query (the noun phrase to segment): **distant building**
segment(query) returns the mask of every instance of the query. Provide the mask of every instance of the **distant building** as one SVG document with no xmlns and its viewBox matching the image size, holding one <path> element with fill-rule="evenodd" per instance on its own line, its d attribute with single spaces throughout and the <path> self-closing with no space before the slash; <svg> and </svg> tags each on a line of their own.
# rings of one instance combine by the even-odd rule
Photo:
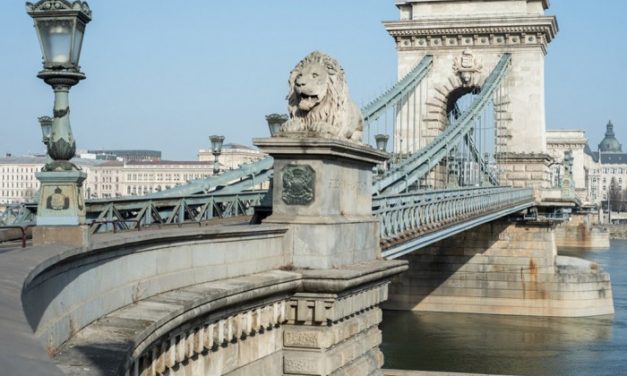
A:
<svg viewBox="0 0 627 376">
<path fill-rule="evenodd" d="M 108 161 L 100 165 L 93 175 L 94 180 L 91 185 L 88 177 L 87 188 L 93 187 L 91 197 L 99 197 L 139 196 L 172 188 L 199 179 L 205 178 L 213 174 L 213 162 L 195 161 L 174 161 L 160 160 L 158 161 L 132 161 L 128 162 Z"/>
<path fill-rule="evenodd" d="M 138 196 L 153 192 L 164 190 L 212 175 L 213 171 L 213 162 L 205 161 L 124 161 L 75 158 L 71 161 L 88 174 L 84 186 L 85 198 L 109 198 L 127 196 Z M 18 157 L 8 156 L 0 159 L 0 205 L 32 201 L 39 189 L 39 181 L 35 178 L 35 173 L 41 170 L 48 159 L 44 156 L 30 156 Z"/>
<path fill-rule="evenodd" d="M 572 151 L 574 159 L 573 166 L 573 179 L 575 186 L 575 193 L 578 198 L 584 202 L 591 202 L 590 189 L 590 183 L 589 178 L 591 167 L 590 163 L 586 161 L 586 155 L 585 151 L 588 141 L 584 130 L 577 130 L 561 129 L 553 130 L 546 130 L 547 153 L 553 158 L 554 162 L 551 166 L 551 186 L 555 188 L 559 187 L 564 173 L 564 168 L 563 164 L 564 154 L 568 150 Z"/>
<path fill-rule="evenodd" d="M 218 161 L 221 169 L 225 170 L 236 169 L 242 164 L 251 162 L 265 157 L 266 155 L 257 149 L 249 146 L 229 143 L 223 145 L 221 154 Z M 211 149 L 201 149 L 198 153 L 198 161 L 213 161 L 214 159 Z"/>
<path fill-rule="evenodd" d="M 611 121 L 606 126 L 605 137 L 599 145 L 597 151 L 592 151 L 587 147 L 586 154 L 590 157 L 593 162 L 593 167 L 591 175 L 591 184 L 595 202 L 599 203 L 607 200 L 610 186 L 612 179 L 615 179 L 617 186 L 621 191 L 627 188 L 627 153 L 622 152 L 622 145 L 617 139 L 614 132 L 614 127 Z"/>
<path fill-rule="evenodd" d="M 119 158 L 124 161 L 156 161 L 161 160 L 162 155 L 161 151 L 151 150 L 88 150 L 87 153 L 95 156 L 95 159 L 108 160 L 114 160 Z"/>
<path fill-rule="evenodd" d="M 25 202 L 33 200 L 39 188 L 39 183 L 34 174 L 42 169 L 47 160 L 47 157 L 41 156 L 14 156 L 8 155 L 0 159 L 0 205 L 4 204 Z M 92 160 L 80 159 L 76 158 L 71 161 L 78 165 L 86 172 L 90 174 L 92 170 L 99 162 Z"/>
</svg>

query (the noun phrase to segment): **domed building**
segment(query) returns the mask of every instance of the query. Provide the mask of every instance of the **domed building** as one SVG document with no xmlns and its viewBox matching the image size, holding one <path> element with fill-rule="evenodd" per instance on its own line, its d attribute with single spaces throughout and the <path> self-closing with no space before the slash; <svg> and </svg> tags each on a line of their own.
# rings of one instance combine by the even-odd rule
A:
<svg viewBox="0 0 627 376">
<path fill-rule="evenodd" d="M 608 195 L 613 179 L 618 189 L 622 191 L 627 188 L 627 153 L 622 152 L 622 146 L 616 137 L 613 124 L 610 120 L 606 127 L 605 137 L 598 146 L 598 151 L 592 151 L 587 146 L 584 152 L 591 157 L 593 163 L 590 167 L 590 194 L 591 198 L 594 203 L 599 203 L 608 199 Z"/>
<path fill-rule="evenodd" d="M 605 137 L 599 145 L 598 150 L 603 153 L 607 152 L 612 153 L 622 153 L 622 146 L 616 138 L 615 135 L 612 122 L 610 120 L 606 127 Z"/>
</svg>

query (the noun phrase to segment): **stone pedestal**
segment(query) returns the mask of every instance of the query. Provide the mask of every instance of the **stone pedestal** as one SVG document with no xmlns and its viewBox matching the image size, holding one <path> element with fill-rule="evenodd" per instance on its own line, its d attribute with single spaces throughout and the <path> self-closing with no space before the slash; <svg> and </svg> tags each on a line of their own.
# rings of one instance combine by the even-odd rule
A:
<svg viewBox="0 0 627 376">
<path fill-rule="evenodd" d="M 284 332 L 283 341 L 284 347 L 283 370 L 285 375 L 381 375 L 381 368 L 383 364 L 383 355 L 379 348 L 382 338 L 378 325 L 383 318 L 379 304 L 387 299 L 388 284 L 391 277 L 407 269 L 405 261 L 373 261 L 334 270 L 303 270 L 303 292 L 298 292 L 291 298 L 287 308 L 287 323 L 283 328 Z"/>
<path fill-rule="evenodd" d="M 302 288 L 289 301 L 287 311 L 288 321 L 284 327 L 283 370 L 284 375 L 381 375 L 383 356 L 380 350 L 381 333 L 378 327 L 382 317 L 379 304 L 387 299 L 388 284 L 391 278 L 407 269 L 406 261 L 380 261 L 379 222 L 372 214 L 372 169 L 387 158 L 387 154 L 364 145 L 343 141 L 314 138 L 278 138 L 253 140 L 256 145 L 274 158 L 273 203 L 272 214 L 262 222 L 288 225 L 290 229 L 286 236 L 286 249 L 291 250 L 293 267 L 304 276 Z"/>
<path fill-rule="evenodd" d="M 372 214 L 372 169 L 387 158 L 387 154 L 367 146 L 344 141 L 314 138 L 293 139 L 289 138 L 254 139 L 254 144 L 274 158 L 273 204 L 272 213 L 263 223 L 287 224 L 291 227 L 288 237 L 293 253 L 293 265 L 298 268 L 313 268 L 322 269 L 338 267 L 376 259 L 380 255 L 379 238 L 379 222 Z"/>
<path fill-rule="evenodd" d="M 90 245 L 90 236 L 89 227 L 86 225 L 81 225 L 77 226 L 38 226 L 34 227 L 32 232 L 33 246 L 54 245 L 61 245 L 81 248 Z"/>
<path fill-rule="evenodd" d="M 86 173 L 79 171 L 55 171 L 51 172 L 41 172 L 36 174 L 37 179 L 41 182 L 40 198 L 37 215 L 37 226 L 33 230 L 33 245 L 43 245 L 58 244 L 74 246 L 85 246 L 89 244 L 89 232 L 85 222 L 85 216 L 86 212 L 82 187 L 82 183 L 87 177 Z"/>
</svg>

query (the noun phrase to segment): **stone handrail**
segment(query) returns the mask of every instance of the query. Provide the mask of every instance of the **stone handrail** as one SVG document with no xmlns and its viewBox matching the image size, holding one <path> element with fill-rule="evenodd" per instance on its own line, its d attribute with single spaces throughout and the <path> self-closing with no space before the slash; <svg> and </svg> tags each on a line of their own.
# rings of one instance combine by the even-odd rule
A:
<svg viewBox="0 0 627 376">
<path fill-rule="evenodd" d="M 284 246 L 286 227 L 278 225 L 233 225 L 229 226 L 193 227 L 98 235 L 88 250 L 54 246 L 5 249 L 0 265 L 3 287 L 0 291 L 0 337 L 0 363 L 7 374 L 61 375 L 59 367 L 65 372 L 88 375 L 100 372 L 119 374 L 145 368 L 148 361 L 159 367 L 184 363 L 202 346 L 220 344 L 219 349 L 230 351 L 248 336 L 253 343 L 264 339 L 254 333 L 280 325 L 306 306 L 291 296 L 302 289 L 328 294 L 357 288 L 354 293 L 325 307 L 330 321 L 350 313 L 342 299 L 351 299 L 350 307 L 367 312 L 384 297 L 375 291 L 365 294 L 360 286 L 377 283 L 408 268 L 404 262 L 372 262 L 329 271 L 304 270 L 284 271 L 278 270 L 290 265 L 289 249 Z M 132 318 L 128 324 L 121 324 L 120 319 Z M 282 329 L 277 329 L 271 336 L 281 335 Z"/>
<path fill-rule="evenodd" d="M 290 263 L 282 245 L 285 226 L 214 226 L 104 235 L 97 237 L 89 249 L 75 249 L 57 246 L 35 247 L 3 250 L 0 271 L 4 285 L 0 293 L 0 312 L 1 322 L 0 363 L 7 374 L 16 375 L 23 374 L 54 375 L 59 374 L 48 358 L 43 343 L 49 355 L 54 355 L 61 344 L 91 322 L 119 308 L 155 294 L 188 285 L 280 268 Z"/>
</svg>

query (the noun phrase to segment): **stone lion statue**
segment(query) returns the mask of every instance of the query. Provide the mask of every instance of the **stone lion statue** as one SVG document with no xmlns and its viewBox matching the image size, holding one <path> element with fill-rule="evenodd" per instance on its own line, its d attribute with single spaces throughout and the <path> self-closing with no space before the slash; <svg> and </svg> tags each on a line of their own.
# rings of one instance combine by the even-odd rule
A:
<svg viewBox="0 0 627 376">
<path fill-rule="evenodd" d="M 363 123 L 362 115 L 356 104 L 350 99 L 344 71 L 336 60 L 325 54 L 315 51 L 307 56 L 297 64 L 290 74 L 289 82 L 288 105 L 289 120 L 283 124 L 281 130 L 283 134 L 300 133 L 310 137 L 319 137 L 346 140 L 358 143 L 362 143 Z"/>
</svg>

